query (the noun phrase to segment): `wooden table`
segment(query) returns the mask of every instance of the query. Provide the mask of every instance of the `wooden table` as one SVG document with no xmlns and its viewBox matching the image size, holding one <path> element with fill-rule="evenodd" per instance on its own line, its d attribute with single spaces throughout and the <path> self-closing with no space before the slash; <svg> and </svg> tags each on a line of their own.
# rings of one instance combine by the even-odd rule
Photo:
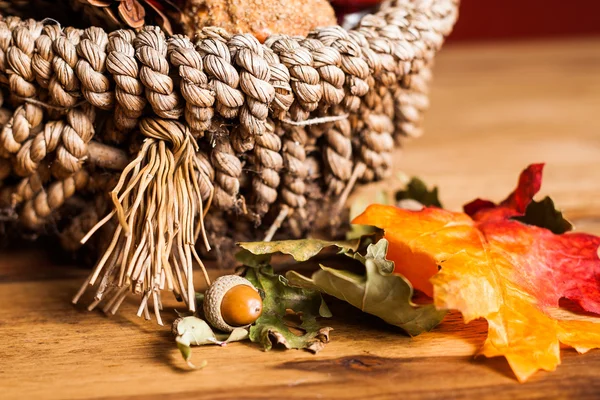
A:
<svg viewBox="0 0 600 400">
<path fill-rule="evenodd" d="M 358 314 L 339 303 L 334 303 L 332 342 L 317 356 L 301 351 L 272 351 L 265 354 L 252 344 L 236 343 L 225 348 L 211 347 L 195 349 L 195 359 L 207 359 L 210 365 L 202 371 L 189 371 L 184 366 L 168 328 L 134 317 L 134 300 L 127 304 L 113 318 L 69 304 L 86 271 L 74 265 L 51 265 L 39 254 L 29 252 L 11 253 L 4 251 L 0 256 L 0 398 L 157 398 L 260 399 L 431 398 L 557 398 L 600 398 L 600 350 L 580 356 L 570 349 L 563 350 L 563 365 L 554 373 L 539 372 L 525 385 L 518 384 L 504 359 L 476 359 L 472 356 L 483 343 L 487 326 L 482 320 L 464 326 L 458 314 L 453 313 L 433 332 L 411 339 L 368 316 Z M 418 175 L 430 183 L 439 185 L 445 206 L 456 209 L 463 203 L 480 195 L 499 200 L 514 187 L 519 172 L 530 162 L 546 161 L 544 194 L 550 194 L 579 228 L 600 235 L 600 39 L 514 44 L 448 46 L 439 56 L 424 137 L 407 145 L 397 161 L 398 171 Z M 367 188 L 362 193 L 374 193 L 375 188 Z"/>
</svg>

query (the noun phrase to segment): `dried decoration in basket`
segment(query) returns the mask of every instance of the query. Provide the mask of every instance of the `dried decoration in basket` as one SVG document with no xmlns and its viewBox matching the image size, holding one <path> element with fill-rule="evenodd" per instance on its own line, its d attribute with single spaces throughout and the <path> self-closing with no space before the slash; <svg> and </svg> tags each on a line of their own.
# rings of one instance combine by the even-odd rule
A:
<svg viewBox="0 0 600 400">
<path fill-rule="evenodd" d="M 91 25 L 104 27 L 111 30 L 122 28 L 138 29 L 145 25 L 159 25 L 167 34 L 184 33 L 193 38 L 197 30 L 211 25 L 222 28 L 233 34 L 238 33 L 251 33 L 262 42 L 271 34 L 284 33 L 291 36 L 298 35 L 304 36 L 312 29 L 319 26 L 336 25 L 335 13 L 327 0 L 155 0 L 71 0 L 74 9 L 82 14 Z"/>
<path fill-rule="evenodd" d="M 171 21 L 173 18 L 175 23 L 181 23 L 181 11 L 174 2 L 167 0 L 71 0 L 73 7 L 76 11 L 81 11 L 89 21 L 91 25 L 100 26 L 104 26 L 108 29 L 113 30 L 121 28 L 131 28 L 138 29 L 146 25 L 154 24 L 159 26 L 166 32 L 170 34 L 174 33 Z"/>
<path fill-rule="evenodd" d="M 193 36 L 197 27 L 218 26 L 232 33 L 251 33 L 262 43 L 269 35 L 276 34 L 298 35 L 305 36 L 315 27 L 335 25 L 336 21 L 335 13 L 328 0 L 191 0 L 187 0 L 183 8 L 184 24 L 184 31 L 189 36 Z"/>
<path fill-rule="evenodd" d="M 180 34 L 169 37 L 157 26 L 109 32 L 94 26 L 83 30 L 6 15 L 0 22 L 0 81 L 3 85 L 0 143 L 0 208 L 17 227 L 39 232 L 50 224 L 58 228 L 65 244 L 84 242 L 104 226 L 103 255 L 75 300 L 90 285 L 97 285 L 93 307 L 105 299 L 104 309 L 115 312 L 129 291 L 143 296 L 139 312 L 149 317 L 148 301 L 160 322 L 160 291 L 167 288 L 194 310 L 193 263 L 203 264 L 195 246 L 198 237 L 206 250 L 240 239 L 271 238 L 280 226 L 286 236 L 300 236 L 324 223 L 334 222 L 354 184 L 387 178 L 390 172 L 393 146 L 406 136 L 419 136 L 434 55 L 456 21 L 457 0 L 398 0 L 385 2 L 377 13 L 364 17 L 355 29 L 347 31 L 337 26 L 317 28 L 304 37 L 271 34 L 262 44 L 251 34 L 233 34 L 216 27 L 203 28 L 193 40 Z"/>
</svg>

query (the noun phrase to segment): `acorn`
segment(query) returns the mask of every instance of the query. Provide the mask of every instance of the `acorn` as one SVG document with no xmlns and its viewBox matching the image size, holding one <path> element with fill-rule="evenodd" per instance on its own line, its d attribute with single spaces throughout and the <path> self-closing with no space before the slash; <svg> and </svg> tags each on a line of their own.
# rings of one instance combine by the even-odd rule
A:
<svg viewBox="0 0 600 400">
<path fill-rule="evenodd" d="M 213 282 L 205 293 L 203 308 L 205 317 L 211 326 L 225 332 L 231 332 L 236 328 L 249 326 L 259 318 L 262 312 L 262 299 L 257 289 L 253 286 L 251 282 L 241 276 L 233 275 L 226 275 L 220 277 Z"/>
</svg>

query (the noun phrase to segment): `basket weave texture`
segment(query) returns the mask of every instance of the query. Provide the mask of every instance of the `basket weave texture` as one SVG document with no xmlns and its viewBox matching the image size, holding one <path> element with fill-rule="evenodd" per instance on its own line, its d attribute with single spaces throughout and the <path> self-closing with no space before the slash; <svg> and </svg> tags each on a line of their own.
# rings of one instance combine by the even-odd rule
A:
<svg viewBox="0 0 600 400">
<path fill-rule="evenodd" d="M 176 252 L 191 244 L 202 230 L 205 242 L 219 243 L 236 234 L 257 236 L 252 227 L 285 225 L 286 236 L 298 236 L 322 222 L 332 221 L 355 183 L 383 179 L 389 176 L 393 149 L 405 137 L 419 136 L 423 113 L 428 105 L 427 93 L 434 56 L 457 18 L 458 0 L 397 0 L 384 2 L 376 14 L 364 16 L 356 28 L 348 31 L 338 26 L 318 28 L 305 37 L 273 35 L 262 44 L 249 34 L 232 34 L 215 27 L 202 29 L 194 39 L 179 35 L 168 37 L 157 27 L 148 26 L 139 31 L 123 30 L 108 32 L 94 26 L 83 30 L 5 15 L 0 22 L 0 82 L 2 86 L 0 117 L 0 205 L 5 219 L 14 219 L 19 227 L 38 231 L 52 223 L 68 248 L 75 248 L 84 234 L 113 208 L 106 193 L 111 192 L 117 218 L 103 221 L 128 234 L 114 239 L 127 250 L 142 248 L 139 237 L 156 238 L 148 251 Z M 132 231 L 137 234 L 134 243 L 125 244 Z M 145 228 L 138 218 L 152 220 Z"/>
<path fill-rule="evenodd" d="M 339 27 L 318 28 L 306 38 L 271 36 L 263 46 L 250 35 L 231 35 L 217 28 L 205 28 L 194 41 L 182 36 L 166 38 L 158 28 L 148 27 L 139 32 L 124 30 L 107 33 L 95 26 L 82 31 L 8 16 L 0 23 L 0 81 L 10 89 L 2 113 L 0 143 L 0 179 L 20 177 L 18 184 L 2 188 L 4 202 L 16 210 L 23 225 L 33 228 L 43 225 L 69 198 L 90 185 L 89 172 L 101 167 L 118 170 L 136 153 L 130 153 L 132 139 L 154 135 L 139 121 L 152 118 L 173 143 L 175 136 L 190 133 L 200 142 L 199 158 L 204 168 L 199 181 L 205 201 L 214 187 L 213 208 L 236 214 L 243 213 L 257 222 L 271 208 L 286 206 L 299 212 L 306 206 L 307 182 L 319 175 L 326 198 L 338 196 L 345 188 L 357 164 L 365 164 L 359 180 L 369 181 L 386 177 L 390 167 L 392 147 L 405 136 L 419 136 L 422 113 L 428 104 L 427 89 L 433 58 L 457 18 L 457 2 L 452 0 L 386 2 L 378 13 L 364 17 L 357 28 L 348 32 Z M 304 161 L 309 155 L 316 155 L 318 172 Z M 333 116 L 333 121 L 318 124 L 320 118 Z M 102 144 L 120 149 L 110 153 Z"/>
</svg>

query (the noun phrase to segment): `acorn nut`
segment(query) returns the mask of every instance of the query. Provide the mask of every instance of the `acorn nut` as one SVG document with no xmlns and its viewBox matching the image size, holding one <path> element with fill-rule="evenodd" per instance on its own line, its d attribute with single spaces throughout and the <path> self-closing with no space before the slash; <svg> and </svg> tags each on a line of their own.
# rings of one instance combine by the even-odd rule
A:
<svg viewBox="0 0 600 400">
<path fill-rule="evenodd" d="M 236 275 L 226 275 L 220 277 L 214 281 L 205 293 L 203 308 L 205 317 L 208 323 L 215 328 L 225 332 L 231 332 L 236 328 L 249 326 L 259 318 L 262 312 L 262 300 L 258 291 L 251 282 L 244 278 Z"/>
</svg>

